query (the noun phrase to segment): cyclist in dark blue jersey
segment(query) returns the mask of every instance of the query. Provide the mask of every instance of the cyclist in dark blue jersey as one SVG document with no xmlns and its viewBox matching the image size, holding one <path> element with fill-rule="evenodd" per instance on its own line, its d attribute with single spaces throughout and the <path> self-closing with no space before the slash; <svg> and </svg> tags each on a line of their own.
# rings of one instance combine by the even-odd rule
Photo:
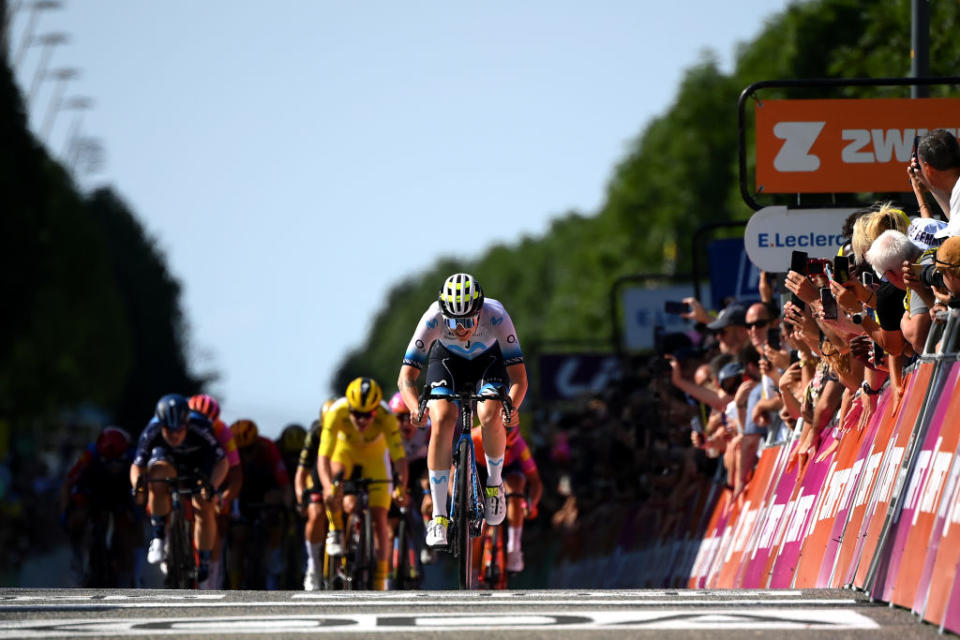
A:
<svg viewBox="0 0 960 640">
<path fill-rule="evenodd" d="M 152 479 L 171 479 L 186 473 L 197 474 L 209 480 L 209 486 L 217 487 L 224 481 L 229 467 L 224 451 L 213 432 L 211 423 L 202 414 L 190 411 L 187 399 L 177 394 L 169 394 L 161 398 L 157 405 L 155 415 L 141 434 L 130 470 L 130 480 L 133 487 L 145 490 L 150 511 L 153 534 L 146 559 L 153 565 L 165 561 L 166 520 L 171 508 L 170 485 L 146 481 Z M 199 557 L 198 580 L 203 583 L 206 579 L 216 535 L 216 511 L 213 496 L 206 491 L 193 497 L 193 505 L 196 515 L 195 542 Z M 137 500 L 142 501 L 144 492 L 139 492 Z"/>
</svg>

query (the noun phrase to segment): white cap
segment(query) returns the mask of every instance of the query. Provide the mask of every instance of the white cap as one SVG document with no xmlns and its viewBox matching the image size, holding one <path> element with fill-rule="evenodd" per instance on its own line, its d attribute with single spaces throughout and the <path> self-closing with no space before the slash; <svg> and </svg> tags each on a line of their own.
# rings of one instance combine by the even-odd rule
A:
<svg viewBox="0 0 960 640">
<path fill-rule="evenodd" d="M 946 222 L 931 218 L 913 218 L 906 234 L 914 245 L 923 251 L 929 250 L 938 246 L 942 243 L 942 236 L 937 235 L 948 226 Z"/>
</svg>

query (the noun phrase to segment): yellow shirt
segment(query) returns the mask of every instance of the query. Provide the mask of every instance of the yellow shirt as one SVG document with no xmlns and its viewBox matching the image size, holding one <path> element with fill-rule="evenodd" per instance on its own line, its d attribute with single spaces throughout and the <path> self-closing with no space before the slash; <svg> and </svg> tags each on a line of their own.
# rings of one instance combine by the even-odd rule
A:
<svg viewBox="0 0 960 640">
<path fill-rule="evenodd" d="M 331 458 L 338 445 L 354 451 L 366 453 L 385 447 L 389 449 L 391 460 L 397 460 L 406 456 L 397 419 L 389 410 L 388 406 L 382 402 L 373 419 L 363 431 L 358 430 L 350 418 L 350 410 L 346 397 L 338 399 L 327 412 L 324 418 L 319 448 L 319 455 Z"/>
</svg>

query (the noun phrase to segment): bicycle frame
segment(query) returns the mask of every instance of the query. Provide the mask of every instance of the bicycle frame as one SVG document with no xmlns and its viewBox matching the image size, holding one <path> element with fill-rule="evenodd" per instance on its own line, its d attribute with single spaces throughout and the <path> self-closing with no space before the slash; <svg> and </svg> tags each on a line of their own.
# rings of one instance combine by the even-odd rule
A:
<svg viewBox="0 0 960 640">
<path fill-rule="evenodd" d="M 359 522 L 360 531 L 356 547 L 340 556 L 328 556 L 325 550 L 325 589 L 332 589 L 372 589 L 376 563 L 374 548 L 374 537 L 372 517 L 369 504 L 369 489 L 371 485 L 390 482 L 390 480 L 362 478 L 362 467 L 356 465 L 350 480 L 344 481 L 340 478 L 336 483 L 342 483 L 344 495 L 355 495 L 359 498 L 356 508 L 350 516 L 350 522 Z M 352 528 L 345 522 L 345 546 Z"/>
<path fill-rule="evenodd" d="M 153 484 L 166 484 L 170 487 L 171 509 L 168 517 L 169 539 L 169 553 L 166 561 L 167 567 L 167 576 L 165 582 L 169 588 L 193 589 L 197 587 L 198 568 L 194 540 L 192 498 L 206 488 L 210 489 L 206 479 L 200 475 L 188 473 L 171 478 L 151 478 L 147 482 Z"/>
</svg>

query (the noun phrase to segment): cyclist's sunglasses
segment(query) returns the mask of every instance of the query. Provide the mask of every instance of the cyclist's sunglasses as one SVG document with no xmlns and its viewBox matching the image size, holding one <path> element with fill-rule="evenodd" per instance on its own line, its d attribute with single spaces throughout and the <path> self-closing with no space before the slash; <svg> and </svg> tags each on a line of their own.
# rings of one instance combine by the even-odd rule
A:
<svg viewBox="0 0 960 640">
<path fill-rule="evenodd" d="M 364 412 L 352 410 L 350 412 L 355 418 L 359 420 L 372 418 L 374 414 L 374 411 L 370 411 Z"/>
<path fill-rule="evenodd" d="M 452 318 L 444 316 L 444 322 L 449 329 L 455 329 L 459 326 L 468 329 L 474 327 L 478 320 L 478 316 L 474 316 L 462 318 Z"/>
</svg>

